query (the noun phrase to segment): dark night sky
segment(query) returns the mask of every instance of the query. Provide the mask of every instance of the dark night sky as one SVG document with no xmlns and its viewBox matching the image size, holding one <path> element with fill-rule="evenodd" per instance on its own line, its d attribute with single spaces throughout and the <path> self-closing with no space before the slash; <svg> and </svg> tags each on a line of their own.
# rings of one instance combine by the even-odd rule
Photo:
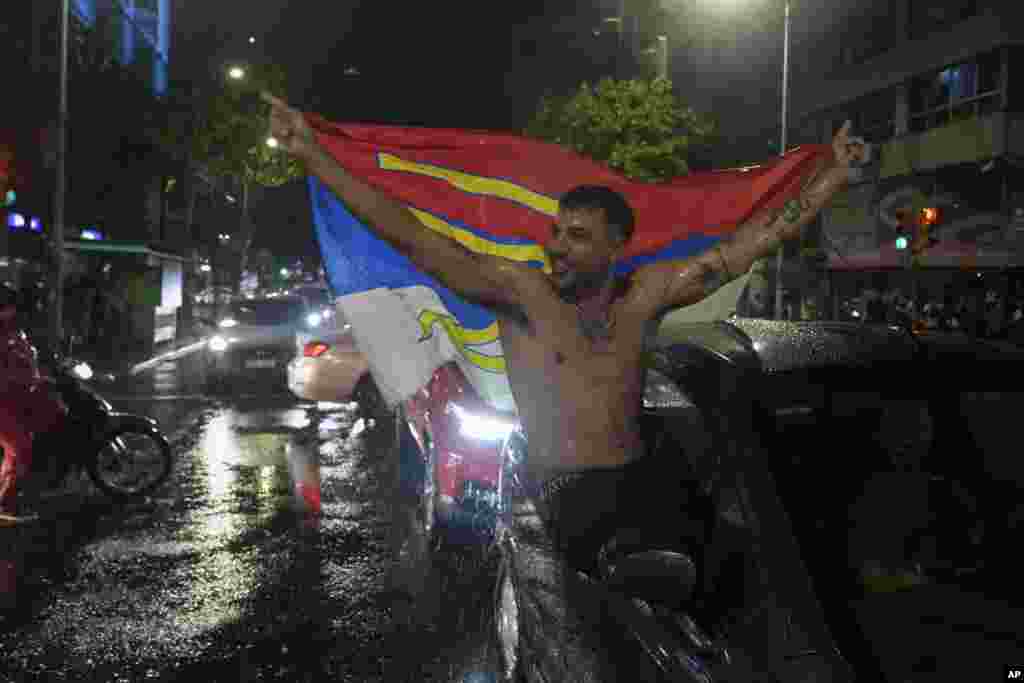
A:
<svg viewBox="0 0 1024 683">
<path fill-rule="evenodd" d="M 289 80 L 288 98 L 299 108 L 316 111 L 331 119 L 448 127 L 518 130 L 525 124 L 540 94 L 549 89 L 564 91 L 583 80 L 602 74 L 591 30 L 617 5 L 617 0 L 569 0 L 557 3 L 528 0 L 513 2 L 423 2 L 384 0 L 359 2 L 215 0 L 177 0 L 173 3 L 175 32 L 171 61 L 197 62 L 210 69 L 237 59 L 273 60 L 285 66 Z M 699 46 L 674 46 L 671 63 L 677 91 L 696 108 L 718 114 L 725 129 L 751 128 L 753 120 L 764 130 L 777 120 L 781 50 L 781 18 L 777 27 L 749 19 L 744 22 L 731 19 L 732 29 L 708 74 L 708 57 Z M 297 226 L 308 226 L 311 219 L 302 183 L 266 192 L 254 211 L 259 229 L 258 244 L 279 253 L 316 252 L 311 226 L 308 241 L 296 239 Z M 212 55 L 199 54 L 192 36 L 212 27 L 225 35 Z M 356 77 L 343 74 L 349 66 L 359 70 Z M 664 0 L 682 6 L 684 0 Z"/>
</svg>

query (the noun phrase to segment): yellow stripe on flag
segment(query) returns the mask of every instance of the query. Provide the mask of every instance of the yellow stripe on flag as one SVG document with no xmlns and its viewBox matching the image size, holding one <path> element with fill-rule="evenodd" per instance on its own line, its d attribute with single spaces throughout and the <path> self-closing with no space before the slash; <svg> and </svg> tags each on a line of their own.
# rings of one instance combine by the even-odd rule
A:
<svg viewBox="0 0 1024 683">
<path fill-rule="evenodd" d="M 408 172 L 427 176 L 446 181 L 458 189 L 469 193 L 510 200 L 551 217 L 558 216 L 558 201 L 510 181 L 475 175 L 438 166 L 409 161 L 391 154 L 379 153 L 378 162 L 382 169 Z"/>
<path fill-rule="evenodd" d="M 536 261 L 544 264 L 544 270 L 548 273 L 549 266 L 546 256 L 542 248 L 535 243 L 521 244 L 504 244 L 492 241 L 478 235 L 469 230 L 455 226 L 432 214 L 415 208 L 409 207 L 416 217 L 429 228 L 458 242 L 471 251 L 477 253 L 497 256 L 520 262 Z"/>
<path fill-rule="evenodd" d="M 504 357 L 485 354 L 468 347 L 472 345 L 498 341 L 498 326 L 497 322 L 492 323 L 489 327 L 482 330 L 473 330 L 462 327 L 454 317 L 436 311 L 424 310 L 419 313 L 418 320 L 421 330 L 421 341 L 432 337 L 434 325 L 442 328 L 463 357 L 470 363 L 480 369 L 494 373 L 504 373 L 506 369 Z"/>
</svg>

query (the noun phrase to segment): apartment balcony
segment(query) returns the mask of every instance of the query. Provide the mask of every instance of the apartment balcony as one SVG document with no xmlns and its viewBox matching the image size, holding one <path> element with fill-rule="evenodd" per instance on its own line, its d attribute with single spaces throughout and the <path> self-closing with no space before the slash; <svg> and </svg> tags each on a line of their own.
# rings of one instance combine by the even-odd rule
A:
<svg viewBox="0 0 1024 683">
<path fill-rule="evenodd" d="M 1016 151 L 1010 145 L 1010 132 L 1019 128 L 1020 122 L 1005 112 L 996 112 L 983 116 L 974 116 L 927 129 L 922 132 L 905 134 L 886 143 L 881 148 L 879 178 L 911 175 L 917 172 L 930 171 L 946 166 L 971 162 L 980 162 L 1020 151 L 1024 146 L 1019 139 L 1016 143 Z"/>
</svg>

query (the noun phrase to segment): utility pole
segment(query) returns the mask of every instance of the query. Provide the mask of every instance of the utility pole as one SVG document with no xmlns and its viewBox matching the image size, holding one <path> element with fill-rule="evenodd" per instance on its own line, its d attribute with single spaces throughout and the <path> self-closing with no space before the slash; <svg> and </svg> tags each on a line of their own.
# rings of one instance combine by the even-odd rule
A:
<svg viewBox="0 0 1024 683">
<path fill-rule="evenodd" d="M 786 0 L 784 11 L 784 43 L 782 89 L 780 148 L 780 156 L 785 155 L 787 143 L 789 67 L 790 35 L 790 1 Z M 775 319 L 782 319 L 783 295 L 783 282 L 784 244 L 779 245 L 776 258 L 776 282 Z"/>
<path fill-rule="evenodd" d="M 52 242 L 54 254 L 54 268 L 52 272 L 51 341 L 54 348 L 59 348 L 63 340 L 63 287 L 65 271 L 64 237 L 65 225 L 66 157 L 66 139 L 68 112 L 68 95 L 67 91 L 68 67 L 69 0 L 62 0 L 60 12 L 59 98 L 56 149 L 56 177 L 54 201 L 54 220 Z"/>
</svg>

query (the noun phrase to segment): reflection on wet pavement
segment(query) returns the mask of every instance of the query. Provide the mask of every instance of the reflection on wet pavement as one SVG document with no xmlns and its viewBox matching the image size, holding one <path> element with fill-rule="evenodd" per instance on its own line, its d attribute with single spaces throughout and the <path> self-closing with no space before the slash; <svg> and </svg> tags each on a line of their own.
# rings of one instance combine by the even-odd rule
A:
<svg viewBox="0 0 1024 683">
<path fill-rule="evenodd" d="M 172 436 L 177 459 L 174 477 L 150 500 L 114 507 L 83 481 L 69 482 L 62 491 L 48 496 L 42 524 L 5 540 L 20 567 L 15 609 L 0 621 L 0 680 L 207 680 L 384 680 L 383 662 L 394 653 L 384 645 L 392 617 L 387 578 L 390 481 L 387 466 L 393 426 L 359 416 L 357 404 L 300 404 L 284 395 L 220 402 L 204 400 L 161 401 L 146 391 L 184 391 L 179 378 L 161 376 L 172 369 L 159 366 L 143 389 L 116 399 L 129 409 L 157 416 L 163 425 L 182 425 Z"/>
</svg>

